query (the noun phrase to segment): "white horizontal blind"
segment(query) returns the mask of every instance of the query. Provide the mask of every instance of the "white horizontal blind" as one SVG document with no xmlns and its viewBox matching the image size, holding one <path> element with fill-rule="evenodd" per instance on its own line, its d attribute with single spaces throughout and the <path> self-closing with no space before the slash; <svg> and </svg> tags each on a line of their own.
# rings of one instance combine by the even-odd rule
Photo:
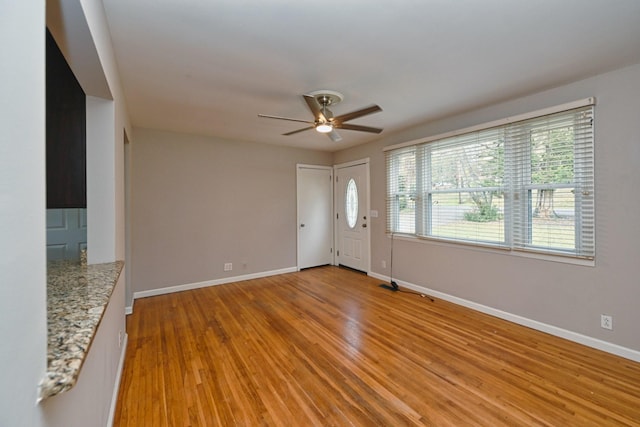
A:
<svg viewBox="0 0 640 427">
<path fill-rule="evenodd" d="M 506 134 L 512 148 L 512 154 L 509 158 L 509 169 L 512 173 L 513 189 L 513 248 L 517 250 L 529 250 L 572 254 L 579 257 L 594 258 L 594 169 L 593 136 L 593 106 L 581 108 L 515 123 L 507 127 Z"/>
<path fill-rule="evenodd" d="M 386 151 L 387 179 L 387 231 L 435 239 L 587 258 L 594 258 L 594 208 L 593 105 L 578 108 L 445 137 L 425 143 L 420 143 Z"/>
<path fill-rule="evenodd" d="M 428 202 L 425 206 L 426 210 L 424 236 L 455 240 L 461 240 L 493 245 L 505 245 L 504 218 L 501 201 L 505 190 L 504 161 L 504 131 L 499 128 L 494 128 L 448 138 L 424 145 L 429 161 L 424 167 L 426 186 L 425 196 Z"/>
<path fill-rule="evenodd" d="M 405 149 L 400 149 L 395 152 L 393 156 L 386 155 L 387 183 L 387 230 L 400 233 L 412 234 L 416 234 L 415 219 L 417 190 L 416 169 L 417 164 L 416 159 L 416 147 L 409 147 Z"/>
</svg>

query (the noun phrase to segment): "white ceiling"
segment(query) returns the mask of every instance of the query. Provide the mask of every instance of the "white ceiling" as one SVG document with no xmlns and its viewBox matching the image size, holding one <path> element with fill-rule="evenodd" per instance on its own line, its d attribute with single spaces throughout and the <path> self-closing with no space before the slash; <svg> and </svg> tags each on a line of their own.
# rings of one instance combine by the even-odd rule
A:
<svg viewBox="0 0 640 427">
<path fill-rule="evenodd" d="M 131 120 L 134 126 L 215 136 L 227 139 L 260 142 L 333 151 L 377 139 L 410 126 L 571 82 L 579 79 L 640 62 L 640 0 L 351 0 L 103 0 L 106 10 Z M 280 134 L 306 126 L 300 123 L 258 118 L 257 113 L 305 119 L 313 118 L 300 95 L 322 88 L 344 93 L 345 100 L 332 109 L 338 115 L 376 103 L 384 111 L 349 122 L 385 128 L 381 135 L 342 130 L 341 142 L 332 142 L 325 136 L 311 130 L 287 137 Z"/>
</svg>

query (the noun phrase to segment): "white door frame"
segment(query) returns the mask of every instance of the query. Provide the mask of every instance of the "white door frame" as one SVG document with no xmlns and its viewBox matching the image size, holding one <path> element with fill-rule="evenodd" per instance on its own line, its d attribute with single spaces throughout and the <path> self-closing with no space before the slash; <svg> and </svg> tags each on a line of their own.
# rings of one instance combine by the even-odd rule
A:
<svg viewBox="0 0 640 427">
<path fill-rule="evenodd" d="M 332 178 L 335 176 L 333 167 L 329 166 L 302 164 L 297 164 L 296 167 L 296 262 L 297 270 L 300 270 L 299 263 L 300 265 L 300 226 L 301 222 L 300 213 L 300 197 L 298 196 L 299 186 L 299 173 L 301 169 L 316 169 L 329 171 L 332 179 L 334 183 L 331 187 L 330 203 L 334 204 L 335 183 Z M 330 258 L 331 260 L 331 265 L 335 265 L 335 225 L 333 221 L 331 224 L 334 224 L 334 229 L 331 233 L 332 239 L 331 243 L 332 253 Z M 335 211 L 334 207 L 332 204 L 332 211 Z"/>
<path fill-rule="evenodd" d="M 366 196 L 366 203 L 365 210 L 367 218 L 369 218 L 369 224 L 371 224 L 370 217 L 370 206 L 371 202 L 370 197 L 371 190 L 370 179 L 370 158 L 368 158 L 343 163 L 333 166 L 333 174 L 334 178 L 333 182 L 334 192 L 333 190 L 334 198 L 334 239 L 333 264 L 337 265 L 335 248 L 338 243 L 338 217 L 337 206 L 339 206 L 337 198 L 341 196 L 337 188 L 337 170 L 340 169 L 360 165 L 365 165 L 365 178 L 367 187 Z M 365 273 L 369 274 L 371 270 L 371 228 L 369 225 L 366 229 L 367 239 L 368 243 L 365 249 L 367 258 Z"/>
</svg>

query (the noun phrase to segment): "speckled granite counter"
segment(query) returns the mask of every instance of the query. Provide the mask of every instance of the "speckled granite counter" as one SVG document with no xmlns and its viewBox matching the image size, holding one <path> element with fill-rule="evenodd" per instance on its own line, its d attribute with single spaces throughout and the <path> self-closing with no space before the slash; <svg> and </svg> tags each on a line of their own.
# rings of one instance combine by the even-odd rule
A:
<svg viewBox="0 0 640 427">
<path fill-rule="evenodd" d="M 39 400 L 70 390 L 75 384 L 87 353 L 124 264 L 122 261 L 100 264 L 82 265 L 78 262 L 55 261 L 48 264 L 48 285 L 47 289 L 48 311 L 48 363 L 47 372 L 39 387 Z"/>
</svg>

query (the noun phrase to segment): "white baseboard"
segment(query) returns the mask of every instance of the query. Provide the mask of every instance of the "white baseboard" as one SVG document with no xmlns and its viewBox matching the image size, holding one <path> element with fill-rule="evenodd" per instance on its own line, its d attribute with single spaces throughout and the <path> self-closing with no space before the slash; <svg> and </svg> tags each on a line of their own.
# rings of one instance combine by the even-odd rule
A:
<svg viewBox="0 0 640 427">
<path fill-rule="evenodd" d="M 125 306 L 125 315 L 129 315 L 133 313 L 133 306 Z"/>
<path fill-rule="evenodd" d="M 125 333 L 121 348 L 120 359 L 118 364 L 113 393 L 112 392 L 112 396 L 107 423 L 107 427 L 112 427 L 113 425 L 119 390 L 125 360 L 128 338 L 128 334 Z"/>
<path fill-rule="evenodd" d="M 255 273 L 239 276 L 225 278 L 182 285 L 173 286 L 144 291 L 135 292 L 133 295 L 134 300 L 140 298 L 142 298 L 195 289 L 235 282 L 260 278 L 272 276 L 281 274 L 290 273 L 298 271 L 296 266 L 288 268 L 263 272 Z"/>
<path fill-rule="evenodd" d="M 518 324 L 581 344 L 619 356 L 633 361 L 640 362 L 640 351 L 631 349 L 578 333 L 547 324 L 510 313 L 477 303 L 434 290 L 407 282 L 394 279 L 399 285 L 459 305 Z M 371 272 L 367 275 L 386 282 L 390 281 L 390 277 Z"/>
</svg>

